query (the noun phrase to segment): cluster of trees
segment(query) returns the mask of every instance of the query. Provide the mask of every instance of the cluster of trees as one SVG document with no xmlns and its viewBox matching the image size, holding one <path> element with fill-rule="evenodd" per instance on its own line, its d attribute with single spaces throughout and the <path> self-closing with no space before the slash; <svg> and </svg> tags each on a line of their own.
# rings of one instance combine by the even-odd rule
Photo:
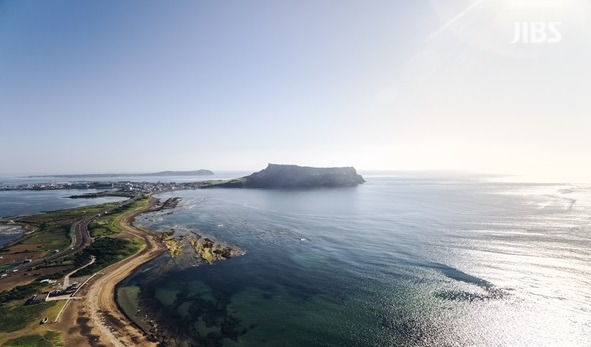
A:
<svg viewBox="0 0 591 347">
<path fill-rule="evenodd" d="M 76 273 L 77 276 L 90 274 L 100 270 L 139 251 L 141 245 L 140 243 L 120 238 L 112 238 L 104 237 L 95 240 L 92 244 L 85 248 L 81 253 L 76 256 L 74 263 L 76 267 L 82 266 L 90 261 L 92 255 L 96 257 L 95 263 L 83 269 Z"/>
<path fill-rule="evenodd" d="M 0 293 L 0 305 L 11 301 L 24 299 L 33 296 L 31 295 L 37 294 L 39 290 L 44 286 L 38 282 L 34 282 L 29 284 L 16 287 L 10 290 L 6 291 Z"/>
</svg>

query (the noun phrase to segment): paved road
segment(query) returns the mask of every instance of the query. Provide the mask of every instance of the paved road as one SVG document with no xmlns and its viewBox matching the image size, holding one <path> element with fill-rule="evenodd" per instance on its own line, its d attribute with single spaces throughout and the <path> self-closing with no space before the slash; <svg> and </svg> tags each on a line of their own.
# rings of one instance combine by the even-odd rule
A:
<svg viewBox="0 0 591 347">
<path fill-rule="evenodd" d="M 34 267 L 42 265 L 46 262 L 52 262 L 71 255 L 77 253 L 90 244 L 92 240 L 88 230 L 88 225 L 95 217 L 89 217 L 74 223 L 72 227 L 74 231 L 72 242 L 67 248 L 44 258 L 32 261 L 32 262 L 20 265 L 14 268 L 20 271 L 26 271 Z"/>
<path fill-rule="evenodd" d="M 63 289 L 67 289 L 69 286 L 69 280 L 71 276 L 72 275 L 80 270 L 85 268 L 89 266 L 95 262 L 96 258 L 94 255 L 92 256 L 91 257 L 91 261 L 83 266 L 79 268 L 78 268 L 64 276 L 63 284 L 62 287 Z"/>
<path fill-rule="evenodd" d="M 44 264 L 45 261 L 50 262 L 56 261 L 62 258 L 64 258 L 79 252 L 92 243 L 92 239 L 88 230 L 88 224 L 98 216 L 91 216 L 78 221 L 72 225 L 73 233 L 73 237 L 70 246 L 58 252 L 44 258 L 32 261 L 32 262 L 20 265 L 14 268 L 20 272 L 26 271 L 34 267 Z M 136 201 L 139 198 L 137 197 L 124 201 L 120 206 L 124 206 Z M 115 209 L 111 209 L 101 212 L 101 214 L 110 213 Z"/>
</svg>

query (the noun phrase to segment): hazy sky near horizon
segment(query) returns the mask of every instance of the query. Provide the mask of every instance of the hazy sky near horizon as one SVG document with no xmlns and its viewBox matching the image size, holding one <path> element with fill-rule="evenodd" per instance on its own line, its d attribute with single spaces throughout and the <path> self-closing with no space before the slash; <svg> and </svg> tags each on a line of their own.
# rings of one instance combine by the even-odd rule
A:
<svg viewBox="0 0 591 347">
<path fill-rule="evenodd" d="M 270 162 L 320 166 L 354 166 L 359 169 L 424 170 L 457 170 L 524 175 L 536 179 L 589 181 L 591 174 L 591 1 L 579 0 L 269 1 L 59 1 L 0 0 L 0 175 L 20 174 L 133 172 L 200 169 L 225 170 L 258 170 Z M 550 23 L 562 36 L 558 43 L 513 43 L 515 22 L 543 23 L 548 40 L 556 39 Z"/>
</svg>

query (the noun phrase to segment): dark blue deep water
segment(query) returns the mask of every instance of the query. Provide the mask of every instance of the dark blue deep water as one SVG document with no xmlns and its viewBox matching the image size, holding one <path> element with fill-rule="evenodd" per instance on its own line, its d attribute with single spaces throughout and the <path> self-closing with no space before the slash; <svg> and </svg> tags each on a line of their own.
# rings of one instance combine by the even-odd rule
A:
<svg viewBox="0 0 591 347">
<path fill-rule="evenodd" d="M 160 198 L 180 196 L 183 203 L 171 214 L 144 215 L 136 220 L 136 225 L 146 226 L 155 231 L 177 230 L 176 237 L 195 231 L 246 250 L 246 255 L 210 265 L 200 265 L 190 255 L 173 262 L 168 255 L 143 268 L 123 284 L 129 288 L 139 288 L 140 306 L 160 321 L 160 328 L 183 336 L 197 344 L 236 346 L 591 346 L 591 188 L 579 185 L 494 183 L 467 179 L 417 178 L 390 176 L 366 176 L 367 183 L 355 188 L 304 190 L 258 190 L 224 189 L 188 191 L 165 194 Z"/>
</svg>

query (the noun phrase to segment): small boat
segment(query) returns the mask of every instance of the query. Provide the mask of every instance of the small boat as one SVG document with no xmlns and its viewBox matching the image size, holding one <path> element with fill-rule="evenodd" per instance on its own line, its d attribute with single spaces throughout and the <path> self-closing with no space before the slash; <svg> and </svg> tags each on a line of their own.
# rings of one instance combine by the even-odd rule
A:
<svg viewBox="0 0 591 347">
<path fill-rule="evenodd" d="M 45 317 L 41 322 L 41 324 L 46 324 L 48 321 L 48 317 Z"/>
</svg>

